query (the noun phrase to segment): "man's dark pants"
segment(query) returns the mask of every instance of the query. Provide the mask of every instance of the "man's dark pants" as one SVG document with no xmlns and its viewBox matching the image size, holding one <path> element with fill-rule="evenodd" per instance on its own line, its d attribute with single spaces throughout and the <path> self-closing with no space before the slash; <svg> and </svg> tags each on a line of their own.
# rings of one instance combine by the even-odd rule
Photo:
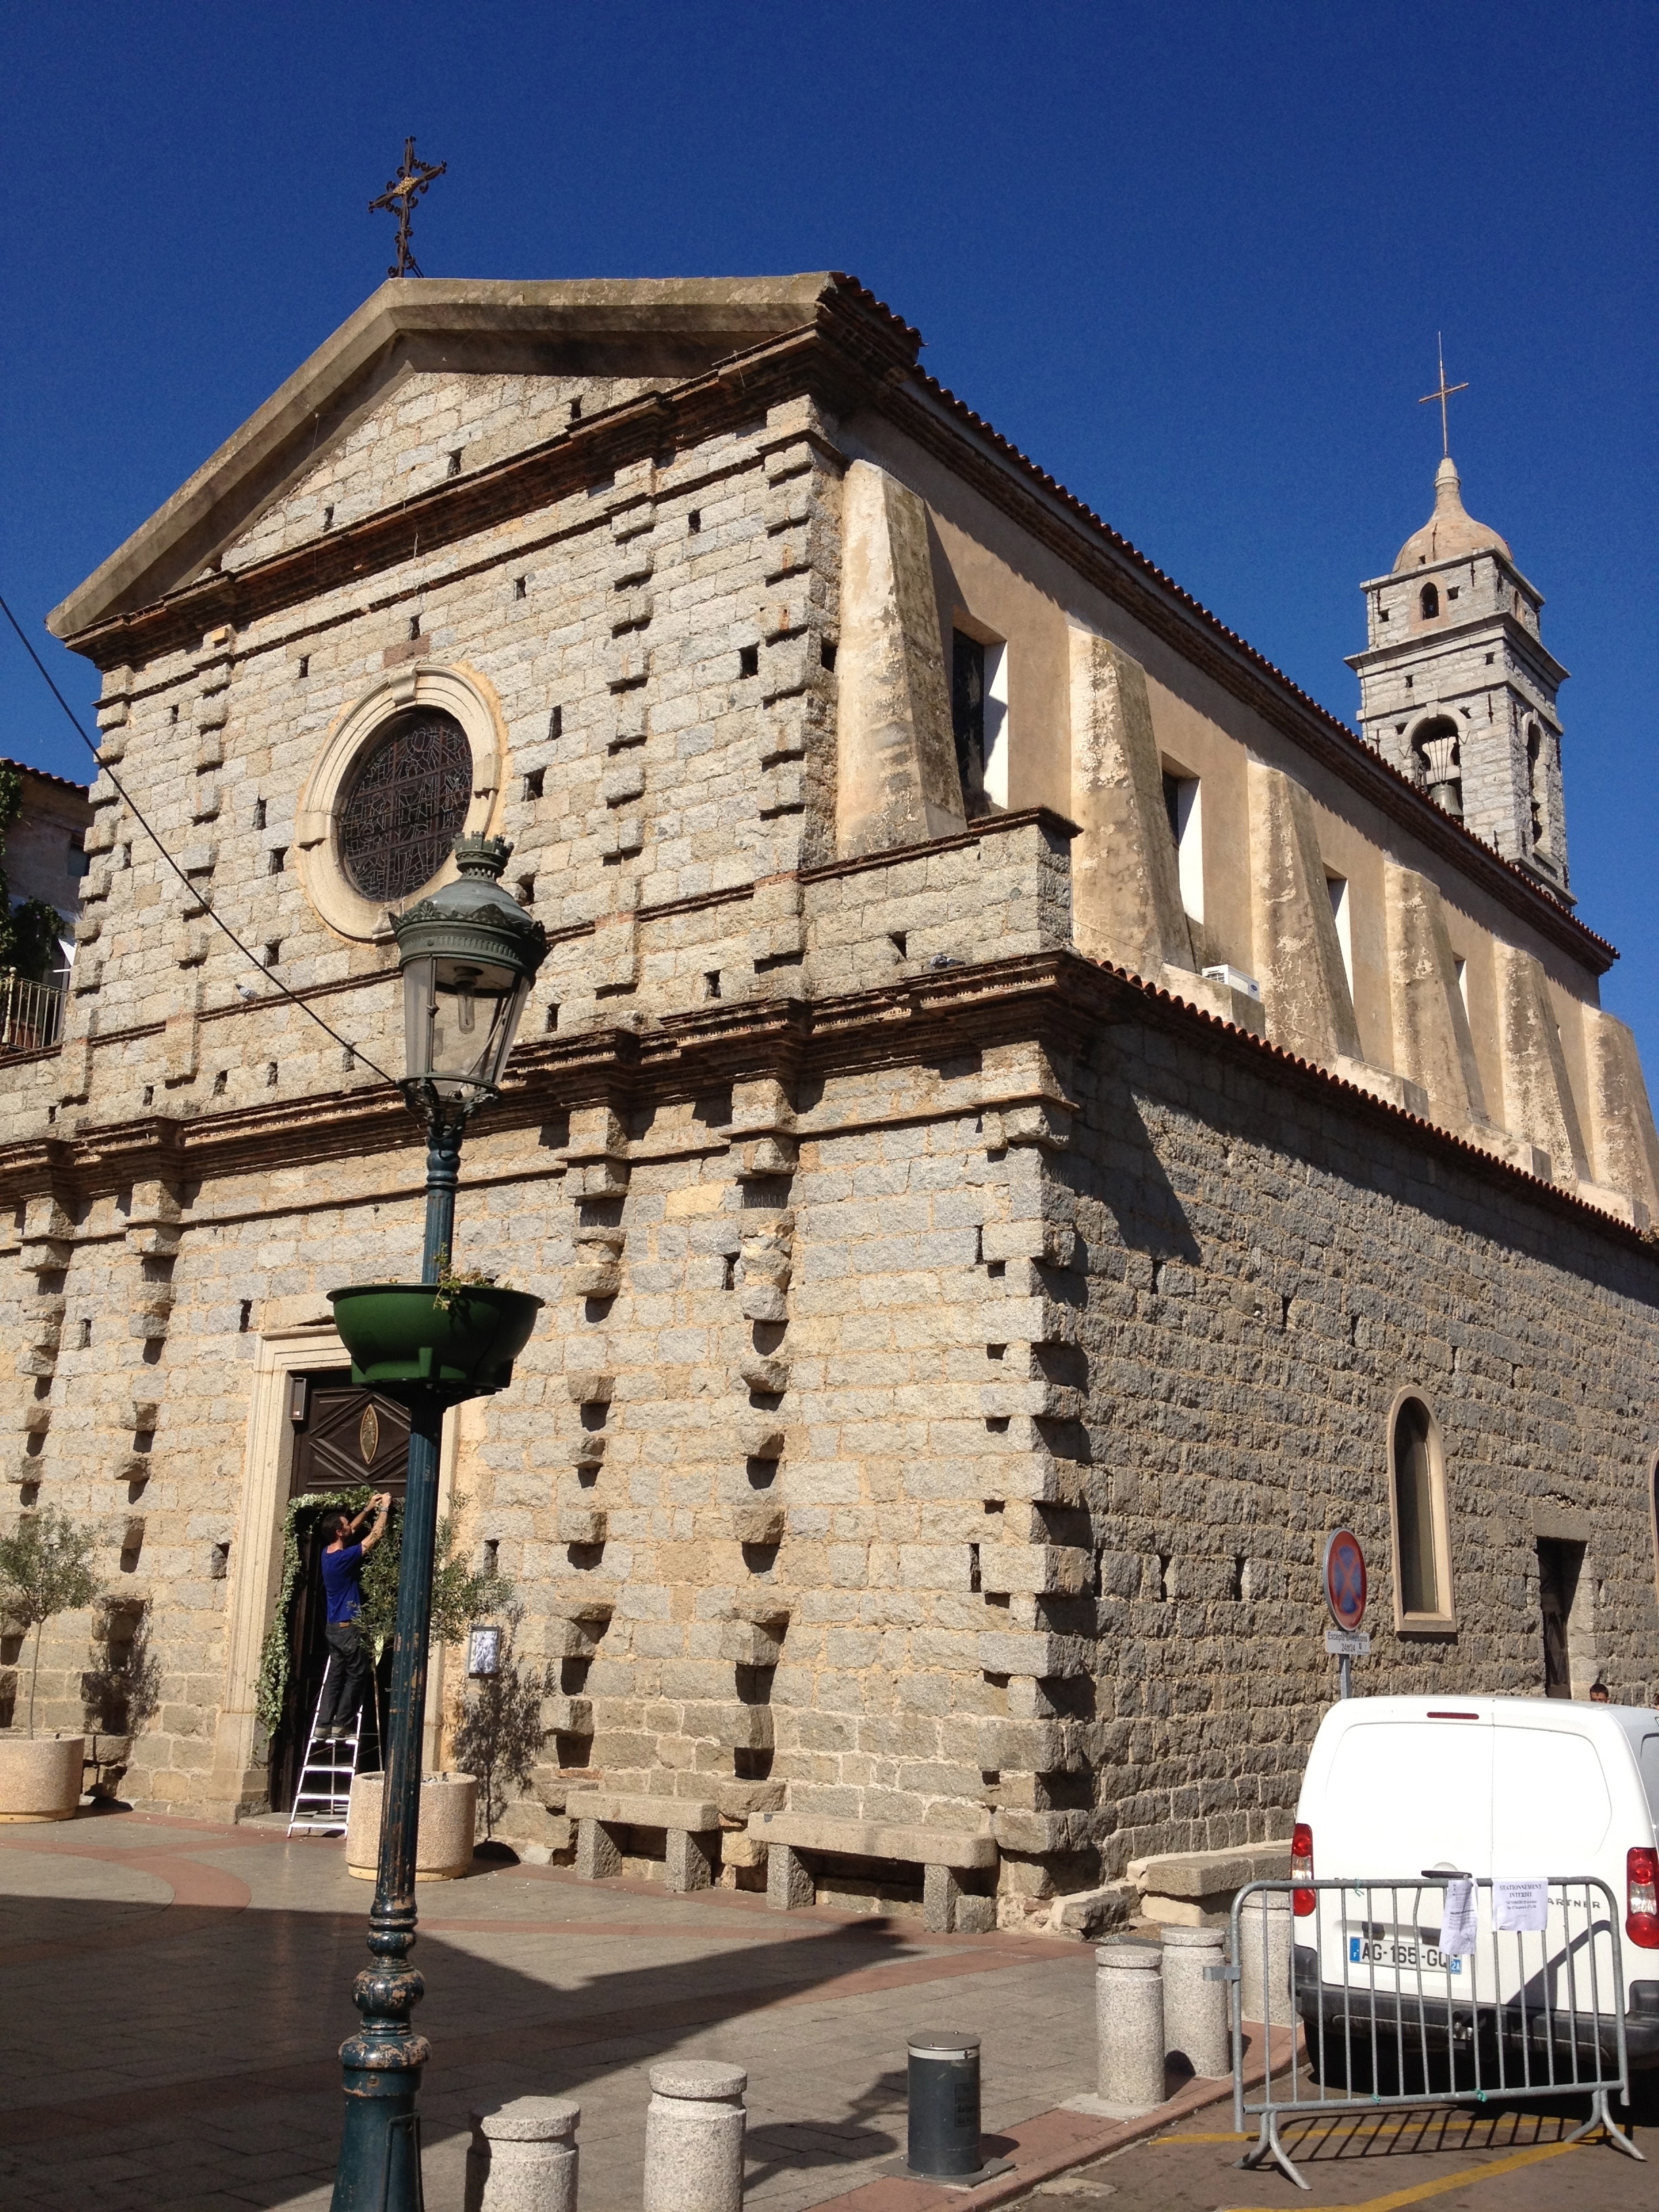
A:
<svg viewBox="0 0 1659 2212">
<path fill-rule="evenodd" d="M 356 1621 L 327 1624 L 325 1635 L 331 1654 L 317 1722 L 319 1728 L 350 1724 L 355 1719 L 365 1697 L 371 1674 L 370 1651 Z"/>
</svg>

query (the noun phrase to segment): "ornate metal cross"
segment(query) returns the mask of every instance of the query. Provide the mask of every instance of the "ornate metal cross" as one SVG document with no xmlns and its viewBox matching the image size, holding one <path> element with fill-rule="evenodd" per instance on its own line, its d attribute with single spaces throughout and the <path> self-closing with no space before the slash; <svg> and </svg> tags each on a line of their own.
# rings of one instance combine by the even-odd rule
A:
<svg viewBox="0 0 1659 2212">
<path fill-rule="evenodd" d="M 1445 379 L 1443 360 L 1443 347 L 1441 334 L 1437 332 L 1437 338 L 1439 363 L 1439 385 L 1437 390 L 1422 397 L 1418 404 L 1431 404 L 1437 400 L 1441 409 L 1443 425 L 1443 457 L 1449 455 L 1449 428 L 1446 402 L 1452 394 L 1469 388 L 1467 382 L 1448 386 Z"/>
<path fill-rule="evenodd" d="M 386 271 L 391 277 L 422 275 L 414 258 L 410 240 L 413 204 L 435 178 L 447 172 L 447 162 L 435 165 L 416 161 L 414 137 L 406 138 L 402 166 L 382 195 L 369 203 L 369 211 L 395 211 L 398 218 L 396 247 L 397 260 Z"/>
</svg>

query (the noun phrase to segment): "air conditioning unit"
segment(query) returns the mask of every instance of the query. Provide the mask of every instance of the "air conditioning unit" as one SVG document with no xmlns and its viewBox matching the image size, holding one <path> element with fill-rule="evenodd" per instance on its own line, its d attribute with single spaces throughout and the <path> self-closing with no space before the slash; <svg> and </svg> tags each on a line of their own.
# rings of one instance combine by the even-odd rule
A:
<svg viewBox="0 0 1659 2212">
<path fill-rule="evenodd" d="M 1261 990 L 1257 980 L 1228 963 L 1206 967 L 1201 972 L 1206 978 L 1217 981 L 1232 990 L 1243 994 L 1257 1002 L 1261 1000 Z"/>
</svg>

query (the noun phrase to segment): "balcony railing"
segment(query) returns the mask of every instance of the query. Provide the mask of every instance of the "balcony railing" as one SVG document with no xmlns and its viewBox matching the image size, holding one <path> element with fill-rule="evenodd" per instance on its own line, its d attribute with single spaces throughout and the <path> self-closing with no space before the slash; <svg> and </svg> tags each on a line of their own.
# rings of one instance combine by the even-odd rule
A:
<svg viewBox="0 0 1659 2212">
<path fill-rule="evenodd" d="M 58 1042 L 62 1033 L 65 991 L 62 979 L 39 984 L 11 972 L 0 972 L 0 1059 L 52 1047 Z"/>
</svg>

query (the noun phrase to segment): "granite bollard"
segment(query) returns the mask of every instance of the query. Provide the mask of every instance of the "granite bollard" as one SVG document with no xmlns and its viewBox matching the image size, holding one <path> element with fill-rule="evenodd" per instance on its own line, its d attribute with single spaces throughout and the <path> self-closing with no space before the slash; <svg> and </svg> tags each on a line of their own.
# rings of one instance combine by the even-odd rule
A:
<svg viewBox="0 0 1659 2212">
<path fill-rule="evenodd" d="M 1231 2071 L 1231 2041 L 1227 1984 L 1220 1976 L 1224 1960 L 1226 1930 L 1220 1926 L 1195 1928 L 1170 1927 L 1164 1929 L 1162 1968 L 1165 2055 L 1189 2065 L 1194 2075 L 1217 2079 Z"/>
<path fill-rule="evenodd" d="M 1288 1890 L 1261 1890 L 1247 1896 L 1239 1910 L 1239 1931 L 1241 1983 L 1241 2018 L 1279 2027 L 1290 2027 L 1295 2017 L 1291 1991 L 1291 1899 Z"/>
<path fill-rule="evenodd" d="M 1110 2117 L 1133 2118 L 1156 2108 L 1165 2100 L 1164 1999 L 1159 1945 L 1125 1937 L 1097 1948 L 1097 2095 L 1101 2109 Z"/>
<path fill-rule="evenodd" d="M 576 2212 L 578 2167 L 576 2134 L 581 2107 L 563 2098 L 528 2096 L 491 2108 L 475 2108 L 470 2115 L 473 2136 L 466 2157 L 465 2212 Z"/>
<path fill-rule="evenodd" d="M 743 2199 L 746 2071 L 716 2061 L 668 2061 L 652 2068 L 646 2132 L 643 2212 L 739 2212 Z"/>
</svg>

